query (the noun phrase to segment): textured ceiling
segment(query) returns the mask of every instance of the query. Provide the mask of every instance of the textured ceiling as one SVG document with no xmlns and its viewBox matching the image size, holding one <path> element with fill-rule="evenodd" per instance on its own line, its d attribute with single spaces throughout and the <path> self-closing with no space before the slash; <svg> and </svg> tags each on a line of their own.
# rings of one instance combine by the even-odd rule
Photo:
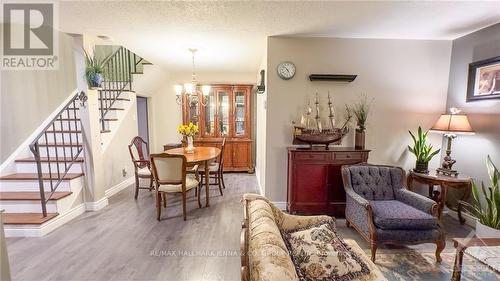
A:
<svg viewBox="0 0 500 281">
<path fill-rule="evenodd" d="M 184 71 L 191 68 L 191 59 L 187 48 L 195 47 L 200 50 L 197 55 L 197 67 L 203 71 L 220 71 L 243 72 L 256 71 L 265 52 L 267 36 L 315 36 L 357 38 L 443 39 L 447 40 L 456 38 L 500 21 L 500 1 L 480 2 L 312 2 L 306 1 L 296 2 L 259 2 L 255 1 L 233 2 L 103 2 L 60 2 L 60 29 L 67 32 L 110 36 L 114 44 L 124 45 L 152 62 L 163 66 L 173 71 Z"/>
</svg>

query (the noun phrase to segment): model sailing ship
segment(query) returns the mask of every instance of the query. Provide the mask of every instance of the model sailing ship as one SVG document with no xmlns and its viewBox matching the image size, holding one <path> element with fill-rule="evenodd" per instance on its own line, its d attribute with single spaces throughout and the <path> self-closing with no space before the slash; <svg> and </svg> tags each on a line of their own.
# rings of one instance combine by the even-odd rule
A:
<svg viewBox="0 0 500 281">
<path fill-rule="evenodd" d="M 293 134 L 294 138 L 293 144 L 308 144 L 312 147 L 313 144 L 325 144 L 327 150 L 330 143 L 340 143 L 342 139 L 348 132 L 348 125 L 352 117 L 349 109 L 346 105 L 346 112 L 345 119 L 341 127 L 335 127 L 336 123 L 334 109 L 331 100 L 330 93 L 328 93 L 328 107 L 329 113 L 328 118 L 329 128 L 323 128 L 320 115 L 320 105 L 317 92 L 314 105 L 315 109 L 315 115 L 313 118 L 312 115 L 313 110 L 309 100 L 305 112 L 301 117 L 300 125 L 296 125 L 294 121 L 294 130 Z"/>
</svg>

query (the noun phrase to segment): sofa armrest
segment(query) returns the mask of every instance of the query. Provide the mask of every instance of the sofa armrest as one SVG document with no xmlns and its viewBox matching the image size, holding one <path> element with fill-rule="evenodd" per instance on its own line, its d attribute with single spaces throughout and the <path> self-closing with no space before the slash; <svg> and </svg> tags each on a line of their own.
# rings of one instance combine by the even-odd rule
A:
<svg viewBox="0 0 500 281">
<path fill-rule="evenodd" d="M 395 198 L 400 201 L 417 209 L 437 217 L 437 203 L 433 200 L 417 193 L 402 188 L 395 190 Z"/>
<path fill-rule="evenodd" d="M 331 222 L 335 223 L 335 218 L 328 216 L 324 215 L 310 216 L 292 215 L 290 214 L 282 213 L 282 217 L 277 220 L 281 229 L 285 231 L 288 231 L 296 229 L 307 228 L 311 226 L 322 222 L 326 223 Z"/>
</svg>

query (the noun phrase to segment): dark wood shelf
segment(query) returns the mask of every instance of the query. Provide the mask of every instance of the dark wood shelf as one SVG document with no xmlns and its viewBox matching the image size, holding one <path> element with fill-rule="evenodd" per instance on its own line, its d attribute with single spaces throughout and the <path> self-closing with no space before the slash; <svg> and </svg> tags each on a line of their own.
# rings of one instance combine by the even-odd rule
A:
<svg viewBox="0 0 500 281">
<path fill-rule="evenodd" d="M 347 82 L 351 82 L 356 79 L 357 75 L 353 75 L 335 74 L 310 74 L 309 77 L 310 81 L 330 81 Z"/>
</svg>

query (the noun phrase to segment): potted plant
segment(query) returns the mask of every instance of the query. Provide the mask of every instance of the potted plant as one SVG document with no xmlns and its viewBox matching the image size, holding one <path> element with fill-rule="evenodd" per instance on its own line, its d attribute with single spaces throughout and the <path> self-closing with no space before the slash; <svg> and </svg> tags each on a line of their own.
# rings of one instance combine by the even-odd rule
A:
<svg viewBox="0 0 500 281">
<path fill-rule="evenodd" d="M 184 136 L 187 140 L 187 146 L 185 149 L 186 153 L 194 153 L 195 147 L 194 149 L 193 142 L 193 136 L 197 134 L 199 130 L 197 125 L 196 125 L 191 122 L 190 123 L 186 125 L 182 124 L 178 126 L 178 132 Z"/>
<path fill-rule="evenodd" d="M 434 156 L 440 152 L 440 149 L 433 151 L 433 146 L 427 142 L 427 132 L 424 133 L 419 125 L 417 133 L 417 138 L 410 130 L 409 133 L 412 138 L 414 143 L 413 147 L 408 146 L 408 150 L 416 156 L 416 163 L 414 171 L 420 173 L 428 173 L 428 163 Z"/>
<path fill-rule="evenodd" d="M 354 116 L 356 120 L 356 124 L 357 126 L 355 132 L 355 149 L 365 149 L 365 136 L 366 126 L 367 120 L 371 105 L 367 100 L 367 96 L 363 94 L 359 101 L 353 105 L 350 109 Z"/>
<path fill-rule="evenodd" d="M 105 57 L 104 59 L 100 59 L 96 54 L 95 49 L 91 55 L 85 50 L 84 50 L 85 56 L 86 67 L 85 72 L 85 77 L 87 81 L 88 85 L 90 89 L 96 89 L 101 88 L 102 84 L 104 81 L 105 68 L 104 67 L 106 63 L 110 56 Z"/>
<path fill-rule="evenodd" d="M 497 167 L 493 163 L 489 155 L 487 158 L 487 167 L 491 187 L 490 185 L 487 189 L 482 181 L 481 186 L 481 190 L 484 197 L 484 206 L 481 202 L 479 187 L 473 182 L 472 186 L 473 204 L 462 201 L 459 202 L 464 206 L 466 211 L 477 218 L 476 225 L 476 236 L 480 238 L 500 238 L 500 188 L 499 184 L 500 178 L 500 173 Z"/>
</svg>

